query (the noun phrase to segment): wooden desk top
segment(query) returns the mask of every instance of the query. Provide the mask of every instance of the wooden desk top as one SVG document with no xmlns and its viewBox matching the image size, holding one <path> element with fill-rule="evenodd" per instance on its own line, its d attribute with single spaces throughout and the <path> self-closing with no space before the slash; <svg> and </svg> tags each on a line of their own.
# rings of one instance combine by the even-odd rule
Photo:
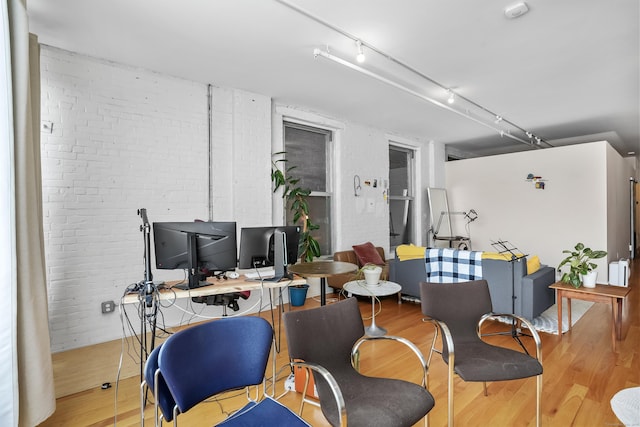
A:
<svg viewBox="0 0 640 427">
<path fill-rule="evenodd" d="M 316 262 L 304 262 L 289 266 L 288 271 L 303 277 L 317 277 L 324 278 L 335 275 L 355 272 L 358 268 L 357 265 L 351 263 L 339 261 L 318 261 Z"/>
<path fill-rule="evenodd" d="M 210 285 L 188 290 L 179 289 L 171 286 L 182 283 L 182 281 L 167 282 L 164 289 L 159 290 L 159 300 L 170 300 L 193 297 L 206 296 L 229 293 L 247 291 L 258 290 L 262 288 L 269 289 L 278 288 L 307 283 L 304 279 L 296 277 L 292 280 L 282 280 L 278 282 L 271 282 L 249 281 L 242 276 L 237 279 L 220 280 L 212 277 L 206 278 Z M 139 300 L 138 293 L 132 293 L 123 297 L 122 302 L 124 304 L 137 303 Z"/>
<path fill-rule="evenodd" d="M 599 296 L 603 296 L 613 298 L 626 298 L 631 289 L 629 287 L 625 287 L 606 285 L 596 284 L 596 288 L 586 288 L 583 286 L 576 288 L 571 285 L 560 281 L 549 286 L 550 288 L 560 290 L 564 292 L 572 292 L 584 294 L 591 294 Z"/>
</svg>

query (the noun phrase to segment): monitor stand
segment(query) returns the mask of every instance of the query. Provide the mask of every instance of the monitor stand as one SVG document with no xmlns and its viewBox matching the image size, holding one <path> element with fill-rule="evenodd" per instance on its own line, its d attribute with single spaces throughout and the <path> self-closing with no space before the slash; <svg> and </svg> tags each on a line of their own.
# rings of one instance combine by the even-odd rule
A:
<svg viewBox="0 0 640 427">
<path fill-rule="evenodd" d="M 273 262 L 274 266 L 274 277 L 265 278 L 249 279 L 251 280 L 269 282 L 277 282 L 284 278 L 291 278 L 287 271 L 287 258 L 286 235 L 284 232 L 279 231 L 275 231 L 273 235 L 274 241 L 274 258 Z"/>
</svg>

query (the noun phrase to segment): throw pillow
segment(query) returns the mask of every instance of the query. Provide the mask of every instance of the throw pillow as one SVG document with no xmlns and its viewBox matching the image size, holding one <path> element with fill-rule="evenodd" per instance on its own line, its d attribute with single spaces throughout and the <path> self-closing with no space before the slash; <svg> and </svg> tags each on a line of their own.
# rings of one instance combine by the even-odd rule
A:
<svg viewBox="0 0 640 427">
<path fill-rule="evenodd" d="M 384 265 L 385 262 L 377 251 L 375 247 L 370 241 L 366 243 L 352 246 L 352 247 L 361 266 L 363 266 L 368 263 L 379 265 Z"/>
<path fill-rule="evenodd" d="M 537 255 L 533 256 L 527 260 L 527 274 L 531 274 L 535 272 L 540 269 L 541 265 L 539 258 Z"/>
</svg>

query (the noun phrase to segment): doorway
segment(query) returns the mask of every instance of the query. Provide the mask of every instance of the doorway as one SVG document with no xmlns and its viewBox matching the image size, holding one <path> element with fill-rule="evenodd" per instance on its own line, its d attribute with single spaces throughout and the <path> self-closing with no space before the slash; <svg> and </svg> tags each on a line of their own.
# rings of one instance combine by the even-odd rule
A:
<svg viewBox="0 0 640 427">
<path fill-rule="evenodd" d="M 389 214 L 389 244 L 391 253 L 395 253 L 395 248 L 402 244 L 412 243 L 415 228 L 414 219 L 415 193 L 415 168 L 414 163 L 415 155 L 415 151 L 411 149 L 394 145 L 389 145 L 389 183 L 388 192 Z"/>
</svg>

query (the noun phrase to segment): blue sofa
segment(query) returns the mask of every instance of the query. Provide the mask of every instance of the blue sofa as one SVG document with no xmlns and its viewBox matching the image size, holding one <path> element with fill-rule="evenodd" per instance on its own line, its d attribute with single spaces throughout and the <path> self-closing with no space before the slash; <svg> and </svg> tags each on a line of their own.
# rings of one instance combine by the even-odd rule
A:
<svg viewBox="0 0 640 427">
<path fill-rule="evenodd" d="M 527 274 L 527 265 L 526 258 L 514 261 L 487 259 L 482 259 L 482 278 L 488 281 L 494 313 L 506 313 L 519 315 L 531 320 L 537 316 L 555 303 L 555 292 L 548 287 L 555 282 L 555 268 L 543 265 L 532 274 Z M 419 299 L 420 295 L 419 282 L 427 281 L 425 259 L 413 259 L 400 261 L 397 256 L 389 262 L 389 280 L 402 285 L 402 294 Z"/>
</svg>

